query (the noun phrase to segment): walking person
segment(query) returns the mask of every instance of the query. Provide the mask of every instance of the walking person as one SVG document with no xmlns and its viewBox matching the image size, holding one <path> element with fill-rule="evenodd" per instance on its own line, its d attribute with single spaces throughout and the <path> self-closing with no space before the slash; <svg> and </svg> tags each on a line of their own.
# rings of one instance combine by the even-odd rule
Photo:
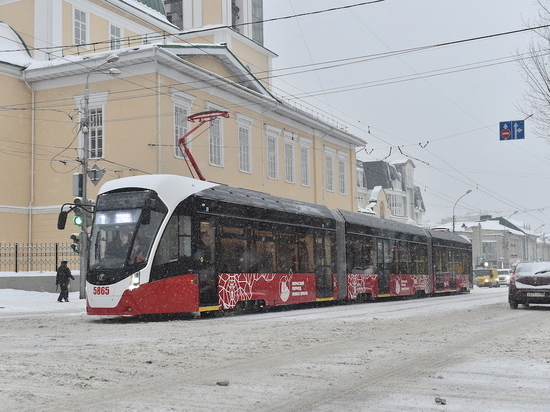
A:
<svg viewBox="0 0 550 412">
<path fill-rule="evenodd" d="M 70 281 L 70 279 L 74 280 L 75 279 L 72 275 L 70 270 L 67 265 L 68 262 L 64 259 L 61 264 L 57 270 L 56 283 L 60 288 L 60 294 L 58 298 L 58 302 L 63 302 L 64 299 L 66 303 L 70 301 L 68 299 L 69 293 L 68 288 Z"/>
</svg>

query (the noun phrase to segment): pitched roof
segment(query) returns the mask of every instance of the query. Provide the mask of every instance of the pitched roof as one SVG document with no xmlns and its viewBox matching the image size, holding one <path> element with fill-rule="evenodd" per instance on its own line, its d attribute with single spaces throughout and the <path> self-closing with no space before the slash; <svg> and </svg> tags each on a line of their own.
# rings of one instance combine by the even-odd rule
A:
<svg viewBox="0 0 550 412">
<path fill-rule="evenodd" d="M 136 0 L 139 2 L 156 11 L 164 15 L 166 15 L 165 9 L 162 0 Z"/>
<path fill-rule="evenodd" d="M 21 68 L 28 66 L 33 60 L 29 53 L 26 45 L 17 32 L 12 29 L 8 24 L 0 21 L 0 62 L 7 63 L 7 64 Z"/>
</svg>

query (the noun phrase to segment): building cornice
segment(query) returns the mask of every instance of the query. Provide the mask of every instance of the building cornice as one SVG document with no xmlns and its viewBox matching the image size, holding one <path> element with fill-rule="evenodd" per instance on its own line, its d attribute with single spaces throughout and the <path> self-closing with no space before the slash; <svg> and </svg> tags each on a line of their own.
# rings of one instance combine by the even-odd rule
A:
<svg viewBox="0 0 550 412">
<path fill-rule="evenodd" d="M 319 131 L 324 135 L 331 136 L 354 147 L 364 146 L 365 141 L 306 112 L 285 103 L 277 99 L 266 90 L 257 79 L 240 64 L 236 58 L 224 45 L 220 45 L 216 48 L 212 46 L 210 55 L 219 59 L 223 62 L 232 63 L 232 70 L 244 69 L 247 73 L 238 74 L 247 81 L 243 84 L 230 80 L 187 61 L 178 55 L 175 51 L 184 49 L 180 46 L 175 49 L 160 45 L 146 45 L 138 47 L 122 49 L 117 53 L 120 59 L 115 66 L 124 73 L 124 68 L 147 63 L 155 63 L 163 66 L 168 70 L 175 70 L 214 86 L 220 90 L 258 105 L 262 108 L 264 117 L 273 117 L 277 115 L 290 119 Z M 69 76 L 82 76 L 88 73 L 106 59 L 110 52 L 104 52 L 77 58 L 73 57 L 51 61 L 46 64 L 33 64 L 23 71 L 22 80 L 31 83 L 62 79 L 66 81 Z M 249 88 L 250 84 L 257 85 L 254 89 Z M 200 53 L 194 49 L 193 53 Z"/>
</svg>

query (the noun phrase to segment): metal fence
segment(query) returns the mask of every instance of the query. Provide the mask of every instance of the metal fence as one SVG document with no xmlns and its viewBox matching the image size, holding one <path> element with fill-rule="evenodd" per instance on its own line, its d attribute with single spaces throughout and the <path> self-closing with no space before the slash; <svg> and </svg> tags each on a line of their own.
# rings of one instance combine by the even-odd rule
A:
<svg viewBox="0 0 550 412">
<path fill-rule="evenodd" d="M 0 272 L 7 272 L 42 271 L 55 271 L 62 260 L 67 260 L 70 267 L 79 268 L 80 256 L 73 251 L 69 244 L 51 243 L 53 244 L 26 244 L 16 243 L 14 244 L 0 244 Z"/>
</svg>

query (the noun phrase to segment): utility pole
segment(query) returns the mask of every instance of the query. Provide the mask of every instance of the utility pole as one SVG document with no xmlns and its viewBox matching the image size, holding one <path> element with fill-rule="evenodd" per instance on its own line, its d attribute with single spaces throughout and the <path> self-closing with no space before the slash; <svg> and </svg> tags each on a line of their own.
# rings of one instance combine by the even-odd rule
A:
<svg viewBox="0 0 550 412">
<path fill-rule="evenodd" d="M 117 54 L 112 54 L 102 63 L 95 67 L 87 73 L 85 85 L 83 116 L 81 123 L 82 136 L 83 140 L 82 145 L 82 157 L 81 161 L 82 169 L 82 186 L 81 190 L 82 204 L 84 211 L 84 215 L 88 214 L 92 206 L 89 204 L 87 190 L 89 151 L 89 140 L 90 126 L 89 103 L 90 98 L 89 85 L 89 78 L 92 73 L 102 73 L 98 70 L 105 64 L 118 62 L 119 58 Z M 81 227 L 81 232 L 80 241 L 81 245 L 80 258 L 80 299 L 86 299 L 86 283 L 89 255 L 89 243 L 86 219 L 84 223 Z M 112 68 L 104 73 L 112 75 L 120 75 L 120 70 Z"/>
</svg>

